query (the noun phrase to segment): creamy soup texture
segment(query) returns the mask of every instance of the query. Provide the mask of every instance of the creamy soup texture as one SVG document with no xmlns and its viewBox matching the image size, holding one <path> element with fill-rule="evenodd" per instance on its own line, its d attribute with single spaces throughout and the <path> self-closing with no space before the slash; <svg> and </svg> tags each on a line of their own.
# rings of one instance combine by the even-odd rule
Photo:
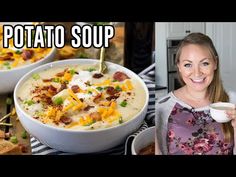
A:
<svg viewBox="0 0 236 177">
<path fill-rule="evenodd" d="M 4 27 L 0 26 L 0 70 L 10 70 L 15 68 L 18 67 L 30 64 L 38 61 L 42 59 L 46 56 L 48 55 L 51 50 L 51 48 L 39 48 L 41 47 L 35 48 L 29 48 L 23 47 L 19 49 L 14 47 L 13 44 L 13 39 L 10 39 L 8 48 L 3 48 L 2 42 L 3 38 L 3 28 Z"/>
<path fill-rule="evenodd" d="M 38 73 L 34 73 L 31 78 L 26 81 L 20 89 L 18 93 L 18 99 L 20 100 L 22 108 L 30 115 L 43 123 L 68 129 L 77 129 L 89 130 L 100 129 L 110 127 L 121 124 L 131 119 L 143 109 L 146 99 L 145 92 L 143 86 L 136 80 L 132 78 L 124 72 L 120 71 L 109 71 L 104 74 L 99 73 L 97 66 L 79 65 L 75 66 L 68 66 L 57 68 L 52 68 Z"/>
</svg>

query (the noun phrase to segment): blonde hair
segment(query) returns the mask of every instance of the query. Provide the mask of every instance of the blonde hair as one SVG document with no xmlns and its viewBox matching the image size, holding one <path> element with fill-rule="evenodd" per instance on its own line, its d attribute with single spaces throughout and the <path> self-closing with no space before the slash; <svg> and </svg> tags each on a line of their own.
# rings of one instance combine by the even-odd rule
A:
<svg viewBox="0 0 236 177">
<path fill-rule="evenodd" d="M 212 41 L 208 36 L 201 33 L 191 33 L 182 40 L 178 47 L 178 49 L 176 55 L 176 63 L 179 63 L 179 61 L 182 50 L 183 47 L 190 44 L 194 44 L 206 47 L 209 51 L 212 56 L 213 59 L 217 65 L 217 67 L 215 71 L 214 70 L 214 75 L 213 79 L 208 88 L 209 100 L 209 101 L 213 103 L 218 102 L 227 102 L 229 101 L 229 97 L 224 88 L 222 82 L 220 75 L 219 59 L 218 54 Z M 223 123 L 222 126 L 223 131 L 226 143 L 233 139 L 234 134 L 233 132 L 233 128 L 230 122 L 226 123 Z M 179 80 L 183 87 L 184 84 L 185 85 L 181 75 L 178 69 L 178 74 Z"/>
</svg>

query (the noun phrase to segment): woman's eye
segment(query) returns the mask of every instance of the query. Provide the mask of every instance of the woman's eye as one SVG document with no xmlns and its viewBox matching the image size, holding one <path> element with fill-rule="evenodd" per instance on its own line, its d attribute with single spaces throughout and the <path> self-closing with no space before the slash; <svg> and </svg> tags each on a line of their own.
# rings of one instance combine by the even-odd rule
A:
<svg viewBox="0 0 236 177">
<path fill-rule="evenodd" d="M 191 64 L 184 64 L 184 67 L 188 67 L 187 68 L 191 67 Z"/>
<path fill-rule="evenodd" d="M 210 64 L 207 62 L 203 62 L 203 66 L 208 66 Z"/>
</svg>

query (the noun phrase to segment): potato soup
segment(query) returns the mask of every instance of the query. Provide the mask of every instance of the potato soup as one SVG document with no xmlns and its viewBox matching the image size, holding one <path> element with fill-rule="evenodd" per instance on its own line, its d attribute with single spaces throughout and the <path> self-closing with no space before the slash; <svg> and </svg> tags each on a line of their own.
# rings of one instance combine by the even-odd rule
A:
<svg viewBox="0 0 236 177">
<path fill-rule="evenodd" d="M 32 74 L 31 78 L 26 81 L 17 94 L 21 107 L 34 119 L 50 125 L 67 129 L 82 130 L 93 130 L 116 126 L 121 124 L 133 118 L 143 109 L 146 99 L 145 91 L 140 82 L 130 77 L 124 71 L 109 71 L 104 74 L 99 73 L 97 65 L 76 65 L 72 66 L 69 66 L 53 68 L 48 69 L 41 72 Z"/>
</svg>

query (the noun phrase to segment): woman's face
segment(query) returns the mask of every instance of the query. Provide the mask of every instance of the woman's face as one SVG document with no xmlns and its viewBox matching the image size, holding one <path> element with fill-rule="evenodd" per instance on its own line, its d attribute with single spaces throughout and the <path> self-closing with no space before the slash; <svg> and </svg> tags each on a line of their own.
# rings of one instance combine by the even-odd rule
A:
<svg viewBox="0 0 236 177">
<path fill-rule="evenodd" d="M 182 50 L 179 61 L 178 65 L 177 63 L 178 68 L 183 80 L 188 88 L 189 89 L 191 89 L 195 91 L 206 91 L 208 87 L 213 79 L 214 75 L 214 70 L 216 70 L 217 66 L 217 65 L 210 53 L 210 51 L 205 47 L 199 45 L 191 44 L 183 47 Z"/>
</svg>

